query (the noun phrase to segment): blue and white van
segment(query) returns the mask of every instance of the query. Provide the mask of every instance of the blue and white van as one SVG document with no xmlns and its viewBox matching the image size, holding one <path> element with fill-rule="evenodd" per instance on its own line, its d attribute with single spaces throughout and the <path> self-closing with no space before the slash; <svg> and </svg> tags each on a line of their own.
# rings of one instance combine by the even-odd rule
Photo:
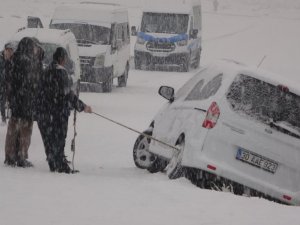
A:
<svg viewBox="0 0 300 225">
<path fill-rule="evenodd" d="M 145 6 L 142 16 L 141 24 L 137 31 L 136 27 L 131 27 L 132 34 L 137 36 L 134 52 L 135 69 L 140 69 L 144 66 L 145 67 L 155 68 L 158 66 L 173 66 L 180 67 L 182 71 L 188 72 L 191 66 L 198 67 L 200 62 L 201 48 L 201 30 L 202 25 L 201 18 L 201 4 L 199 0 L 195 1 L 190 1 L 186 0 L 176 4 L 174 3 L 166 5 L 158 4 L 151 4 L 151 6 Z"/>
</svg>

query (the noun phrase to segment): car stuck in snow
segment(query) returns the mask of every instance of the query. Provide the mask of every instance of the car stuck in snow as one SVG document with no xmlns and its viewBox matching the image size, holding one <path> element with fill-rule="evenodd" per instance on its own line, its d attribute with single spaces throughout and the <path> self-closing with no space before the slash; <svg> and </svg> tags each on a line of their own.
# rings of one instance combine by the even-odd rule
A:
<svg viewBox="0 0 300 225">
<path fill-rule="evenodd" d="M 148 129 L 144 132 L 147 136 L 140 135 L 134 144 L 133 155 L 136 166 L 154 172 L 166 170 L 169 178 L 173 179 L 183 176 L 187 177 L 200 187 L 221 190 L 225 188 L 236 194 L 265 197 L 279 202 L 294 205 L 300 205 L 300 96 L 300 92 L 293 83 L 286 85 L 286 80 L 279 76 L 229 60 L 223 60 L 203 68 L 175 93 L 173 87 L 161 86 L 158 93 L 169 101 L 156 115 Z M 176 147 L 174 149 L 161 143 L 162 142 Z M 160 140 L 160 142 L 153 140 L 149 137 Z"/>
</svg>

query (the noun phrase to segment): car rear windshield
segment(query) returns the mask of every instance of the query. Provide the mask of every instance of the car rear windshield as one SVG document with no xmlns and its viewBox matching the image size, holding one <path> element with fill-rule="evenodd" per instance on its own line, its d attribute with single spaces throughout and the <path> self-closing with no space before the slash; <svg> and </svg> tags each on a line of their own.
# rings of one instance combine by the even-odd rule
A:
<svg viewBox="0 0 300 225">
<path fill-rule="evenodd" d="M 264 123 L 270 124 L 270 120 L 274 124 L 278 124 L 282 130 L 289 131 L 283 133 L 294 134 L 296 133 L 299 137 L 300 131 L 300 97 L 297 95 L 288 91 L 288 89 L 281 86 L 276 86 L 252 77 L 244 75 L 238 75 L 232 84 L 227 95 L 227 99 L 234 111 L 244 114 Z"/>
</svg>

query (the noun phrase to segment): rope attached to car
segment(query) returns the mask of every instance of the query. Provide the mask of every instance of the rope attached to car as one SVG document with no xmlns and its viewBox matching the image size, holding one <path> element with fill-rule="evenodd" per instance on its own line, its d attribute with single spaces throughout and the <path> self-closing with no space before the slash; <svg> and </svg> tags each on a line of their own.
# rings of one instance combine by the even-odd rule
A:
<svg viewBox="0 0 300 225">
<path fill-rule="evenodd" d="M 179 152 L 180 150 L 180 149 L 174 146 L 157 139 L 149 135 L 136 130 L 123 124 L 121 124 L 121 123 L 111 119 L 107 117 L 102 115 L 95 112 L 92 113 L 111 122 L 118 125 L 130 130 L 141 135 L 145 136 L 145 137 L 155 141 L 159 143 L 175 150 Z"/>
</svg>

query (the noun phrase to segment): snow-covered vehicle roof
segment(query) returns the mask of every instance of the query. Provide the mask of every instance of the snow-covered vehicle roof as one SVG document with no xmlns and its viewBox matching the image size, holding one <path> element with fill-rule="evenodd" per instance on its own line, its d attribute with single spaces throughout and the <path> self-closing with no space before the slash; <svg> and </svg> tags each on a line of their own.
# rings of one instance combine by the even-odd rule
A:
<svg viewBox="0 0 300 225">
<path fill-rule="evenodd" d="M 188 14 L 192 11 L 192 7 L 195 6 L 201 5 L 201 2 L 198 0 L 183 0 L 178 2 L 175 1 L 170 4 L 171 3 L 166 3 L 156 0 L 157 4 L 154 3 L 153 0 L 146 3 L 145 4 L 143 10 L 143 12 L 160 13 L 165 13 L 184 14 Z"/>
<path fill-rule="evenodd" d="M 60 23 L 86 23 L 94 25 L 101 25 L 110 28 L 112 23 L 119 23 L 128 21 L 128 12 L 126 8 L 116 4 L 87 2 L 83 2 L 79 4 L 67 4 L 57 7 L 52 18 L 51 24 Z"/>
<path fill-rule="evenodd" d="M 245 64 L 235 61 L 227 59 L 223 59 L 221 60 L 217 60 L 214 62 L 208 65 L 208 67 L 214 67 L 219 70 L 223 72 L 225 76 L 228 80 L 228 82 L 232 82 L 233 79 L 239 74 L 244 74 L 258 79 L 274 85 L 277 86 L 281 85 L 279 86 L 287 87 L 289 91 L 300 96 L 300 91 L 299 86 L 297 86 L 298 82 L 296 80 L 292 80 L 291 78 L 288 79 L 284 76 L 260 69 L 254 66 L 245 65 Z"/>
<path fill-rule="evenodd" d="M 64 46 L 66 41 L 67 40 L 71 38 L 75 38 L 74 34 L 69 30 L 47 29 L 49 28 L 22 28 L 16 33 L 15 33 L 11 39 L 11 41 L 19 41 L 24 37 L 34 37 L 38 39 L 41 42 L 58 44 Z"/>
</svg>

